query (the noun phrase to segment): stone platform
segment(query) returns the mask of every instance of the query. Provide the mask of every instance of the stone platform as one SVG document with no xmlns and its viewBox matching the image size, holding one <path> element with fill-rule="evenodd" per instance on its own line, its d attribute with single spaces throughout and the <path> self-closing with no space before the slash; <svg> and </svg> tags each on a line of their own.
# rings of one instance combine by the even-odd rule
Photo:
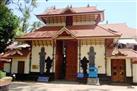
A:
<svg viewBox="0 0 137 91">
<path fill-rule="evenodd" d="M 9 85 L 11 84 L 12 78 L 13 77 L 4 77 L 0 79 L 0 91 L 9 91 Z"/>
<path fill-rule="evenodd" d="M 88 78 L 87 80 L 87 84 L 90 85 L 100 85 L 99 80 L 99 78 Z"/>
</svg>

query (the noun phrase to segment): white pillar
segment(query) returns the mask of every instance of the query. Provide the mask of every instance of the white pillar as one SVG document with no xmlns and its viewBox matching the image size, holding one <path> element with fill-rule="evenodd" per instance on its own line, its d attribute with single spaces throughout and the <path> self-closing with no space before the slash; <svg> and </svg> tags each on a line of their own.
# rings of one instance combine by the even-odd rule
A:
<svg viewBox="0 0 137 91">
<path fill-rule="evenodd" d="M 137 61 L 135 62 L 133 62 L 133 83 L 137 83 Z"/>
</svg>

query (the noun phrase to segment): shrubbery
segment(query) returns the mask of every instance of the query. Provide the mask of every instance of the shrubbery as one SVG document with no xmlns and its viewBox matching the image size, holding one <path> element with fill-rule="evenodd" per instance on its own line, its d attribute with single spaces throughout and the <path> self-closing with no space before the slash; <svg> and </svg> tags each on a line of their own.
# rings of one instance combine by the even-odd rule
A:
<svg viewBox="0 0 137 91">
<path fill-rule="evenodd" d="M 6 76 L 6 72 L 4 72 L 0 70 L 0 79 Z"/>
</svg>

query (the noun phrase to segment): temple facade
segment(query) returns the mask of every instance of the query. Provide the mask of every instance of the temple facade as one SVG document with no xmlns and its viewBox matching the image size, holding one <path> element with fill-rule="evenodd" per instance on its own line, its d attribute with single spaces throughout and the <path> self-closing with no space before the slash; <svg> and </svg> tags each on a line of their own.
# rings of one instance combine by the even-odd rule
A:
<svg viewBox="0 0 137 91">
<path fill-rule="evenodd" d="M 135 69 L 137 69 L 137 52 L 131 49 L 120 49 L 116 46 L 119 39 L 125 35 L 122 31 L 126 31 L 130 30 L 125 24 L 104 25 L 98 24 L 104 20 L 104 10 L 99 10 L 93 6 L 89 6 L 87 7 L 80 7 L 76 8 L 68 7 L 63 9 L 59 9 L 53 8 L 48 10 L 42 14 L 36 16 L 46 25 L 32 32 L 26 34 L 15 39 L 18 41 L 27 43 L 31 46 L 28 48 L 23 48 L 18 51 L 14 52 L 9 58 L 11 58 L 11 63 L 5 63 L 3 67 L 9 67 L 8 72 L 15 73 L 20 75 L 33 75 L 32 78 L 39 74 L 45 74 L 51 76 L 55 80 L 60 80 L 60 79 L 73 81 L 77 81 L 77 73 L 81 73 L 86 72 L 88 73 L 89 64 L 90 62 L 89 58 L 94 52 L 94 62 L 95 66 L 98 70 L 98 74 L 100 81 L 109 82 L 109 81 L 114 82 L 128 82 L 133 83 L 131 82 L 137 83 L 137 73 Z M 132 31 L 131 35 L 135 35 L 137 31 Z M 122 30 L 123 28 L 117 26 L 124 26 L 126 30 Z M 86 64 L 85 68 L 83 67 L 84 63 Z M 3 68 L 6 69 L 8 68 Z"/>
</svg>

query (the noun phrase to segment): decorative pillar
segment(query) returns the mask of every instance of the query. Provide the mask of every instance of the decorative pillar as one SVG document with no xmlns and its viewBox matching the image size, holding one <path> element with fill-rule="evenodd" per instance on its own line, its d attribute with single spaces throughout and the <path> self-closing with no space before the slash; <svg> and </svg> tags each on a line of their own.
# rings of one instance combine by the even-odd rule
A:
<svg viewBox="0 0 137 91">
<path fill-rule="evenodd" d="M 10 68 L 10 73 L 12 73 L 12 59 L 11 57 Z"/>
<path fill-rule="evenodd" d="M 29 74 L 31 72 L 31 68 L 32 58 L 32 48 L 33 44 L 31 42 L 30 46 L 31 48 L 30 49 L 29 62 Z"/>
<path fill-rule="evenodd" d="M 52 71 L 55 72 L 55 63 L 56 57 L 55 56 L 56 52 L 55 54 L 56 50 L 55 52 L 56 47 L 55 49 L 56 42 L 57 41 L 53 40 L 53 46 L 52 44 L 53 48 L 53 55 L 52 53 L 53 57 L 53 61 L 52 66 L 53 64 L 52 69 Z"/>
<path fill-rule="evenodd" d="M 78 40 L 78 54 L 79 58 L 78 56 L 79 60 L 78 64 L 79 68 L 79 73 L 80 71 L 80 66 L 81 54 L 81 42 L 82 41 Z"/>
<path fill-rule="evenodd" d="M 40 75 L 43 75 L 44 74 L 45 62 L 45 58 L 46 54 L 45 49 L 44 47 L 41 47 L 41 51 L 39 53 L 39 57 L 40 61 L 39 59 L 40 71 Z"/>
</svg>

